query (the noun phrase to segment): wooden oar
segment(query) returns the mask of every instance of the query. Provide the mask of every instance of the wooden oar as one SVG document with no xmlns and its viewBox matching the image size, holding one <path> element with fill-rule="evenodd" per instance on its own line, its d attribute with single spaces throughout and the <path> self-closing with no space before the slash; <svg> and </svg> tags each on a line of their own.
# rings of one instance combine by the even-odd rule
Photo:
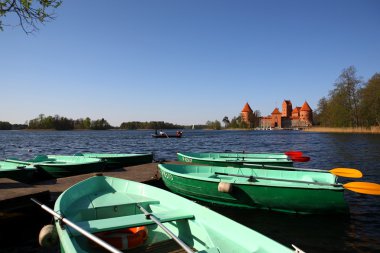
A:
<svg viewBox="0 0 380 253">
<path fill-rule="evenodd" d="M 251 160 L 267 160 L 271 159 L 276 160 L 285 160 L 285 162 L 287 158 L 286 157 L 280 158 L 282 157 L 275 157 L 271 156 L 265 157 L 256 157 L 240 156 L 235 157 L 231 156 L 219 156 L 219 158 L 227 158 L 239 160 L 239 159 L 242 160 L 246 160 L 244 159 Z"/>
<path fill-rule="evenodd" d="M 304 168 L 289 167 L 283 166 L 268 165 L 260 164 L 245 163 L 242 165 L 247 166 L 252 166 L 265 168 L 272 169 L 276 169 L 293 170 L 302 171 L 321 172 L 330 173 L 336 175 L 336 176 L 352 178 L 360 178 L 363 176 L 362 172 L 356 169 L 350 168 L 336 168 L 329 170 L 312 169 Z"/>
<path fill-rule="evenodd" d="M 115 253 L 121 253 L 123 252 L 115 248 L 109 244 L 92 234 L 83 229 L 72 222 L 66 218 L 65 218 L 50 208 L 33 198 L 30 199 L 37 204 L 43 209 L 54 216 L 55 217 L 60 221 L 71 227 L 76 230 L 84 236 L 93 241 L 97 244 L 106 249 L 110 252 Z"/>
<path fill-rule="evenodd" d="M 256 179 L 271 180 L 289 182 L 312 184 L 339 187 L 343 187 L 348 190 L 359 193 L 373 195 L 380 195 L 380 184 L 375 183 L 361 182 L 352 182 L 344 184 L 333 184 L 314 182 L 305 181 L 297 180 L 292 180 L 273 178 L 260 177 L 248 176 L 236 174 L 223 173 L 219 172 L 215 172 L 216 175 L 222 175 L 235 176 L 240 177 L 249 178 L 249 180 Z"/>
<path fill-rule="evenodd" d="M 150 219 L 163 229 L 172 239 L 176 241 L 178 245 L 179 245 L 188 253 L 194 253 L 194 251 L 179 238 L 175 235 L 166 227 L 153 215 L 155 214 L 150 213 L 139 204 L 137 204 L 137 206 L 145 215 L 147 219 Z"/>
<path fill-rule="evenodd" d="M 349 190 L 360 193 L 365 194 L 376 195 L 380 195 L 380 184 L 367 182 L 351 182 L 343 185 L 343 187 Z"/>
<path fill-rule="evenodd" d="M 240 177 L 247 178 L 250 180 L 258 179 L 265 180 L 271 180 L 285 182 L 299 183 L 312 184 L 327 186 L 336 186 L 334 187 L 343 186 L 340 184 L 321 183 L 320 182 L 306 181 L 297 180 L 283 179 L 275 178 L 263 177 L 249 176 L 237 174 L 224 173 L 220 172 L 215 172 L 216 175 L 223 175 Z"/>
<path fill-rule="evenodd" d="M 294 157 L 298 156 L 299 157 L 303 156 L 303 152 L 301 151 L 295 151 L 289 150 L 291 151 L 287 151 L 283 153 L 272 153 L 275 154 L 284 154 L 288 156 Z M 268 154 L 263 152 L 261 153 L 254 152 L 248 151 L 239 151 L 229 150 L 225 150 L 225 153 L 240 153 L 247 154 L 251 153 L 264 154 Z"/>
<path fill-rule="evenodd" d="M 32 162 L 28 162 L 15 159 L 16 158 L 10 158 L 12 159 L 7 159 L 4 161 L 10 162 L 17 163 L 25 165 L 33 165 L 33 164 Z"/>
</svg>

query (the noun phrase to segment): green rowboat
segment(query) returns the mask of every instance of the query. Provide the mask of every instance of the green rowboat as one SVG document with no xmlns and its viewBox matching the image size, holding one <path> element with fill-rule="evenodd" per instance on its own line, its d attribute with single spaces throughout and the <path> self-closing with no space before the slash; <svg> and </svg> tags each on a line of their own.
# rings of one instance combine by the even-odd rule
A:
<svg viewBox="0 0 380 253">
<path fill-rule="evenodd" d="M 71 176 L 95 172 L 103 171 L 105 167 L 105 163 L 99 159 L 95 158 L 91 158 L 80 156 L 53 155 L 39 155 L 33 159 L 25 161 L 23 161 L 12 159 L 7 159 L 6 161 L 16 162 L 34 166 L 43 177 L 47 177 L 58 178 Z"/>
<path fill-rule="evenodd" d="M 159 169 L 164 183 L 172 192 L 180 194 L 184 196 L 220 205 L 244 208 L 254 208 L 267 209 L 285 212 L 306 214 L 315 213 L 345 213 L 349 210 L 344 199 L 344 189 L 341 184 L 336 183 L 336 176 L 326 171 L 326 173 L 321 172 L 278 170 L 243 168 L 168 164 L 159 164 Z"/>
<path fill-rule="evenodd" d="M 100 159 L 106 163 L 107 168 L 118 168 L 135 165 L 150 163 L 153 161 L 153 154 L 151 153 L 142 153 L 122 154 L 118 154 L 96 153 L 78 153 L 80 154 L 75 154 L 75 156 L 82 156 L 92 158 L 96 158 Z"/>
<path fill-rule="evenodd" d="M 25 183 L 30 183 L 33 179 L 34 173 L 36 172 L 36 168 L 32 166 L 23 164 L 21 163 L 4 161 L 0 161 L 0 178 L 8 178 Z"/>
<path fill-rule="evenodd" d="M 101 176 L 96 176 L 83 181 L 69 188 L 60 195 L 55 204 L 54 211 L 80 228 L 100 238 L 115 247 L 120 247 L 127 252 L 151 252 L 153 248 L 159 252 L 169 252 L 168 248 L 172 248 L 172 252 L 185 252 L 172 238 L 178 238 L 190 252 L 210 253 L 287 252 L 291 252 L 291 250 L 257 232 L 252 230 L 217 213 L 184 198 L 164 190 L 140 183 L 116 178 Z M 61 252 L 106 252 L 96 246 L 85 235 L 87 234 L 77 230 L 56 218 L 55 225 L 60 240 Z M 130 232 L 126 238 L 127 231 L 141 231 L 136 233 Z M 170 232 L 174 237 L 169 236 Z"/>
<path fill-rule="evenodd" d="M 274 153 L 177 153 L 178 160 L 183 162 L 190 163 L 203 164 L 217 166 L 231 166 L 240 167 L 244 166 L 244 163 L 264 164 L 268 165 L 285 166 L 293 166 L 293 162 L 288 156 L 284 154 Z"/>
</svg>

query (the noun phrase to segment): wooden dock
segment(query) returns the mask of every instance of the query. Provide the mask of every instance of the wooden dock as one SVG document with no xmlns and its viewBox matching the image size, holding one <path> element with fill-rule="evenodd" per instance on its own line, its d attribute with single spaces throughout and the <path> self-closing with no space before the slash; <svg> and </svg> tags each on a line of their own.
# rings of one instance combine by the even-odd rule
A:
<svg viewBox="0 0 380 253">
<path fill-rule="evenodd" d="M 0 252 L 27 252 L 54 253 L 59 252 L 58 246 L 49 249 L 41 247 L 38 243 L 38 234 L 43 225 L 50 224 L 52 220 L 52 216 L 43 210 L 29 199 L 34 198 L 47 205 L 52 208 L 57 198 L 64 190 L 77 183 L 88 178 L 96 175 L 96 173 L 89 173 L 76 176 L 40 181 L 30 184 L 25 184 L 5 178 L 0 178 L 0 243 L 1 247 Z M 160 176 L 157 163 L 144 164 L 99 172 L 103 175 L 141 182 L 160 187 L 163 185 Z"/>
<path fill-rule="evenodd" d="M 54 203 L 55 201 L 62 192 L 73 185 L 97 174 L 97 173 L 89 173 L 70 177 L 38 181 L 31 185 L 22 183 L 6 178 L 0 178 L 0 221 L 21 215 L 31 206 L 35 204 L 29 199 L 33 197 L 44 203 Z M 150 163 L 127 167 L 114 170 L 110 170 L 99 172 L 104 175 L 145 183 L 153 183 L 160 178 L 159 172 L 157 167 L 158 163 Z"/>
</svg>

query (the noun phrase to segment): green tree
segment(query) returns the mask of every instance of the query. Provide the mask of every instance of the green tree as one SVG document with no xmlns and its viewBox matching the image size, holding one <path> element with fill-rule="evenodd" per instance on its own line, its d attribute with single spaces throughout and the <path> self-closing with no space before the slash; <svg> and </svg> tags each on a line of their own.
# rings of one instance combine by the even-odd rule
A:
<svg viewBox="0 0 380 253">
<path fill-rule="evenodd" d="M 358 127 L 360 124 L 359 101 L 359 95 L 361 80 L 356 75 L 356 71 L 355 67 L 351 66 L 343 70 L 335 84 L 335 88 L 329 92 L 329 98 L 322 98 L 319 102 L 317 110 L 317 118 L 322 126 L 339 127 Z"/>
<path fill-rule="evenodd" d="M 332 97 L 337 101 L 334 102 L 340 103 L 335 105 L 338 106 L 341 111 L 345 113 L 341 115 L 347 118 L 341 120 L 347 122 L 345 126 L 358 127 L 359 125 L 359 86 L 362 82 L 356 75 L 356 70 L 354 66 L 351 66 L 346 69 L 344 69 L 340 76 L 335 84 L 335 88 L 332 93 Z M 340 107 L 344 106 L 344 108 Z"/>
<path fill-rule="evenodd" d="M 221 122 L 217 120 L 213 121 L 208 121 L 206 122 L 207 128 L 217 130 L 221 130 Z"/>
<path fill-rule="evenodd" d="M 360 92 L 360 114 L 362 117 L 362 121 L 364 126 L 380 126 L 380 74 L 376 73 L 365 85 Z"/>
<path fill-rule="evenodd" d="M 237 116 L 239 117 L 233 117 L 231 120 L 229 127 L 232 128 L 245 128 L 247 127 L 244 121 L 243 122 L 241 116 Z"/>
<path fill-rule="evenodd" d="M 10 15 L 16 15 L 19 24 L 24 31 L 24 32 L 28 34 L 38 30 L 38 25 L 54 19 L 55 17 L 54 9 L 58 8 L 61 4 L 63 0 L 0 0 L 0 29 L 2 32 L 5 26 L 12 25 L 3 23 L 3 19 Z"/>
<path fill-rule="evenodd" d="M 224 124 L 226 129 L 227 127 L 228 129 L 228 127 L 230 123 L 230 122 L 227 116 L 225 116 L 222 121 Z"/>
<path fill-rule="evenodd" d="M 96 130 L 104 130 L 111 129 L 111 127 L 109 123 L 103 118 L 99 120 L 92 121 L 91 125 L 91 129 Z"/>
<path fill-rule="evenodd" d="M 0 121 L 0 130 L 11 130 L 12 128 L 12 124 L 11 124 L 8 122 L 6 122 Z"/>
</svg>

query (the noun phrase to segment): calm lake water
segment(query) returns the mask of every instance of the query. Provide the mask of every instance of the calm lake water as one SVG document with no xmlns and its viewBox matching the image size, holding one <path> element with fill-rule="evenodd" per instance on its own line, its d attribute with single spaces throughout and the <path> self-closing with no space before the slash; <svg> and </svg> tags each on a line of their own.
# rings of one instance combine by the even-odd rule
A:
<svg viewBox="0 0 380 253">
<path fill-rule="evenodd" d="M 341 182 L 362 181 L 380 183 L 380 135 L 369 135 L 318 133 L 307 133 L 299 131 L 210 131 L 192 130 L 184 131 L 183 138 L 157 139 L 151 137 L 152 131 L 113 131 L 0 131 L 0 159 L 12 157 L 28 159 L 40 154 L 73 154 L 81 152 L 125 153 L 146 152 L 153 152 L 156 160 L 176 160 L 176 152 L 189 152 L 222 151 L 226 150 L 260 152 L 284 152 L 288 150 L 301 150 L 312 159 L 307 163 L 299 163 L 294 166 L 321 169 L 330 169 L 338 167 L 356 168 L 363 172 L 364 176 L 361 180 L 342 178 Z M 209 206 L 210 208 L 243 224 L 289 247 L 293 244 L 307 252 L 380 252 L 380 196 L 363 195 L 347 191 L 345 197 L 350 207 L 350 216 L 295 215 L 279 213 L 268 211 L 246 210 Z M 26 244 L 36 244 L 39 228 L 36 233 L 35 225 L 31 224 L 28 229 L 23 230 L 25 243 L 18 241 L 13 247 L 0 245 L 4 252 L 45 252 L 37 247 L 31 247 Z M 23 229 L 22 224 L 16 229 Z M 5 229 L 2 225 L 1 230 Z"/>
</svg>

